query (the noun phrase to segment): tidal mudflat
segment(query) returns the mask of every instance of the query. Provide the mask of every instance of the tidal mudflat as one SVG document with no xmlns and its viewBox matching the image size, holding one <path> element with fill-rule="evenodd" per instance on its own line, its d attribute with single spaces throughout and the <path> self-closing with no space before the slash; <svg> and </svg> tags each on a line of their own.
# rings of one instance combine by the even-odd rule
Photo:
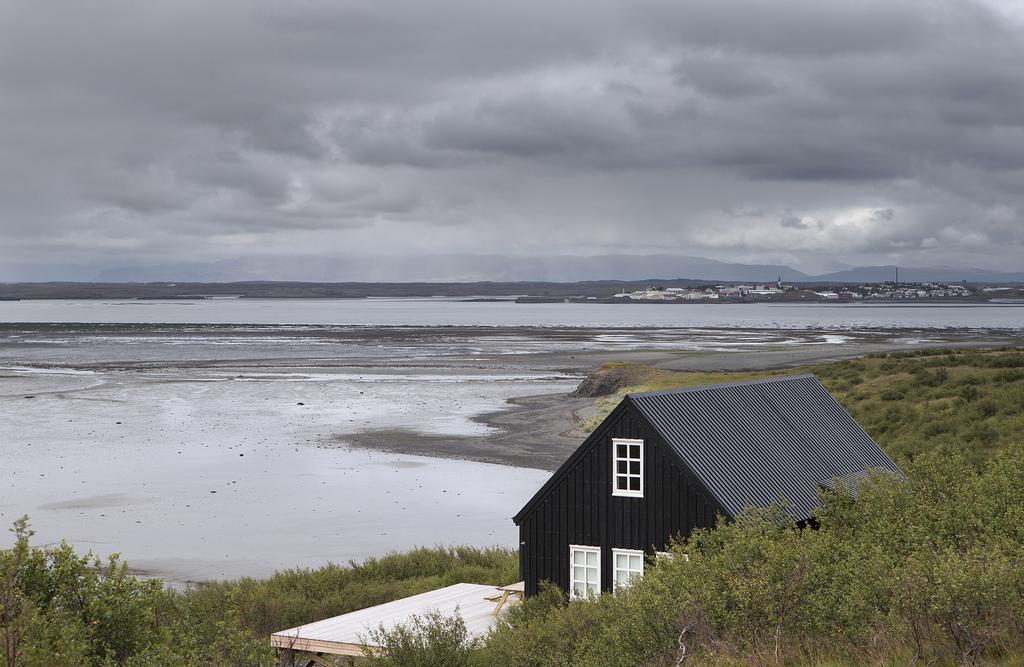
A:
<svg viewBox="0 0 1024 667">
<path fill-rule="evenodd" d="M 64 540 L 102 555 L 120 551 L 135 568 L 179 581 L 269 574 L 275 569 L 357 559 L 411 546 L 461 543 L 514 545 L 516 532 L 508 518 L 547 477 L 544 471 L 474 462 L 383 453 L 345 447 L 337 438 L 370 427 L 400 429 L 439 438 L 486 434 L 489 428 L 469 417 L 498 408 L 527 383 L 534 389 L 566 392 L 574 383 L 534 374 L 342 373 L 300 369 L 253 372 L 217 370 L 95 371 L 10 368 L 0 371 L 4 418 L 0 424 L 3 472 L 0 494 L 0 522 L 9 523 L 22 514 L 29 514 L 40 542 Z"/>
</svg>

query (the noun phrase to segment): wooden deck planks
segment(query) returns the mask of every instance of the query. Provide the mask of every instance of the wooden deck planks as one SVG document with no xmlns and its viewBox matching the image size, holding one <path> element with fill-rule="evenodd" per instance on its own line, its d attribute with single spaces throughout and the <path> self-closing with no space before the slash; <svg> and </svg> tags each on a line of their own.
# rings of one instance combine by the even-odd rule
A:
<svg viewBox="0 0 1024 667">
<path fill-rule="evenodd" d="M 364 641 L 368 640 L 370 631 L 381 626 L 389 630 L 400 624 L 408 623 L 413 616 L 436 610 L 447 617 L 458 613 L 466 624 L 468 634 L 473 637 L 486 635 L 495 623 L 495 603 L 486 598 L 503 595 L 507 588 L 478 584 L 461 583 L 443 588 L 281 631 L 271 635 L 271 643 L 275 648 L 358 656 L 363 655 Z"/>
</svg>

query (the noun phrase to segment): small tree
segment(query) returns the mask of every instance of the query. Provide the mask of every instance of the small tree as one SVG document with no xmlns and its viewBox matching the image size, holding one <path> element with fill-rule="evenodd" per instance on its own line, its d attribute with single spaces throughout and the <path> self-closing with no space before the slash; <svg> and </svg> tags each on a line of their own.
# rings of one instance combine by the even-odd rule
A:
<svg viewBox="0 0 1024 667">
<path fill-rule="evenodd" d="M 15 521 L 14 526 L 11 530 L 15 535 L 15 547 L 9 551 L 0 551 L 0 631 L 3 635 L 4 643 L 4 653 L 7 667 L 16 667 L 21 655 L 21 643 L 26 632 L 32 612 L 30 601 L 26 598 L 18 585 L 18 579 L 22 568 L 29 555 L 29 539 L 34 533 L 29 528 L 28 517 L 24 516 Z"/>
</svg>

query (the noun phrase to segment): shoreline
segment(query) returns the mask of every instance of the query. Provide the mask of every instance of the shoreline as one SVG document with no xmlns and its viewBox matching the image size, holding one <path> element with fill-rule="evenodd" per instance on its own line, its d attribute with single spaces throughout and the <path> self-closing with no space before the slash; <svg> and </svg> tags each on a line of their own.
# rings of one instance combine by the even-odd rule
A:
<svg viewBox="0 0 1024 667">
<path fill-rule="evenodd" d="M 474 416 L 469 419 L 497 431 L 481 436 L 454 436 L 425 434 L 406 429 L 378 429 L 333 436 L 324 446 L 342 446 L 396 454 L 465 460 L 554 471 L 589 435 L 578 427 L 593 411 L 601 397 L 574 397 L 560 392 L 512 397 L 507 399 L 507 408 Z M 1010 341 L 979 341 L 904 343 L 864 343 L 781 350 L 710 352 L 694 354 L 683 358 L 664 352 L 645 350 L 616 355 L 590 367 L 590 373 L 607 360 L 646 364 L 663 370 L 705 372 L 769 371 L 864 357 L 871 354 L 927 349 L 989 349 L 1006 344 Z M 573 360 L 578 364 L 580 355 L 574 355 Z"/>
<path fill-rule="evenodd" d="M 0 323 L 0 365 L 33 368 L 111 371 L 120 370 L 313 367 L 322 369 L 455 368 L 504 368 L 585 373 L 607 361 L 619 360 L 645 363 L 671 370 L 760 370 L 789 364 L 924 346 L 991 346 L 1020 344 L 1024 330 L 1016 328 L 971 327 L 799 328 L 694 326 L 633 326 L 327 325 L 132 324 Z M 76 349 L 82 344 L 95 348 L 95 354 L 82 354 Z M 428 354 L 401 355 L 409 350 L 442 350 Z"/>
</svg>

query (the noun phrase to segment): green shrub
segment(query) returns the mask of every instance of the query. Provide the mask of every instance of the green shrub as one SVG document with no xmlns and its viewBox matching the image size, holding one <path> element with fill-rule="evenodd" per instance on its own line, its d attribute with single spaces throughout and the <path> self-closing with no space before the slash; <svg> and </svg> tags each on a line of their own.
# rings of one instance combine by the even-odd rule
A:
<svg viewBox="0 0 1024 667">
<path fill-rule="evenodd" d="M 28 543 L 32 534 L 26 517 L 16 521 L 13 530 L 16 542 L 13 548 L 0 553 L 0 629 L 7 651 L 6 659 L 9 664 L 30 664 L 54 659 L 53 654 L 60 655 L 72 662 L 85 665 L 100 665 L 120 663 L 147 648 L 160 638 L 158 614 L 167 604 L 161 581 L 140 579 L 129 575 L 125 564 L 115 554 L 105 563 L 89 555 L 79 557 L 67 543 L 47 548 L 31 548 Z"/>
<path fill-rule="evenodd" d="M 907 396 L 902 390 L 895 388 L 885 390 L 881 393 L 880 398 L 886 401 L 901 401 Z"/>
<path fill-rule="evenodd" d="M 967 385 L 960 390 L 959 395 L 962 400 L 966 402 L 970 402 L 975 400 L 979 397 L 980 393 L 976 386 L 972 385 Z"/>
<path fill-rule="evenodd" d="M 459 615 L 447 617 L 435 611 L 429 611 L 422 615 L 413 615 L 410 622 L 386 630 L 383 625 L 370 631 L 364 643 L 377 647 L 377 651 L 367 652 L 366 664 L 381 667 L 402 667 L 412 665 L 420 667 L 464 667 L 471 664 L 473 653 L 480 645 L 479 639 L 469 638 L 464 621 Z"/>
<path fill-rule="evenodd" d="M 978 414 L 981 419 L 987 419 L 996 415 L 999 410 L 997 403 L 991 398 L 986 398 L 978 401 L 975 405 L 975 409 L 977 410 Z"/>
<path fill-rule="evenodd" d="M 944 367 L 940 367 L 934 370 L 930 370 L 924 367 L 919 367 L 914 372 L 914 378 L 916 383 L 923 386 L 934 387 L 944 384 L 949 380 L 949 371 Z"/>
<path fill-rule="evenodd" d="M 12 658 L 0 663 L 7 667 L 67 665 L 84 666 L 128 665 L 135 667 L 194 665 L 220 665 L 242 667 L 277 664 L 267 638 L 272 632 L 459 582 L 508 583 L 517 580 L 518 556 L 508 549 L 457 547 L 423 548 L 343 566 L 331 565 L 315 569 L 282 571 L 265 580 L 248 579 L 200 584 L 181 592 L 163 588 L 160 581 L 132 577 L 117 557 L 104 564 L 89 556 L 77 556 L 69 545 L 33 549 L 29 545 L 30 531 L 25 519 L 17 522 L 14 548 L 0 551 L 0 639 L 13 645 Z"/>
<path fill-rule="evenodd" d="M 995 382 L 1006 383 L 1012 383 L 1024 380 L 1024 370 L 1017 369 L 1003 370 L 996 373 L 992 376 Z"/>
</svg>

